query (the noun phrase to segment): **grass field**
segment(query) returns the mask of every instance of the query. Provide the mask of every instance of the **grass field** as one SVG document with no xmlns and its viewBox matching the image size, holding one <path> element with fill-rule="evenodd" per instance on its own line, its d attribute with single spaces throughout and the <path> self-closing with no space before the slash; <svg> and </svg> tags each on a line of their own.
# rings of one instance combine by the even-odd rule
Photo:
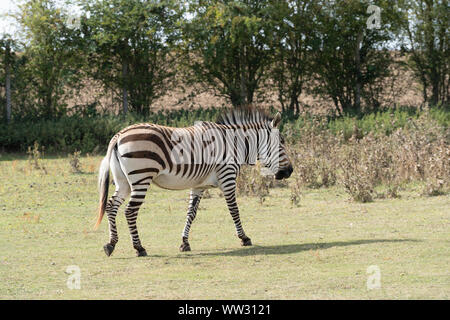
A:
<svg viewBox="0 0 450 320">
<path fill-rule="evenodd" d="M 402 198 L 379 200 L 366 204 L 353 203 L 341 188 L 304 190 L 299 207 L 291 206 L 289 189 L 274 189 L 262 205 L 257 198 L 238 198 L 244 228 L 252 240 L 254 247 L 241 247 L 225 204 L 218 191 L 211 191 L 212 198 L 202 200 L 190 237 L 191 253 L 178 252 L 187 207 L 188 191 L 167 191 L 152 187 L 141 210 L 138 225 L 142 242 L 150 256 L 143 258 L 135 258 L 122 208 L 118 216 L 119 242 L 112 256 L 107 258 L 102 248 L 108 239 L 106 219 L 97 232 L 92 231 L 97 203 L 96 172 L 101 157 L 81 157 L 83 173 L 72 173 L 68 158 L 41 160 L 45 170 L 35 169 L 24 157 L 1 156 L 0 162 L 0 299 L 377 299 L 450 299 L 450 196 L 419 197 L 418 186 L 411 185 L 401 193 Z M 69 289 L 66 283 L 69 275 L 66 268 L 71 265 L 79 266 L 81 273 L 81 289 Z M 380 289 L 367 289 L 368 269 L 372 265 L 380 269 Z"/>
</svg>

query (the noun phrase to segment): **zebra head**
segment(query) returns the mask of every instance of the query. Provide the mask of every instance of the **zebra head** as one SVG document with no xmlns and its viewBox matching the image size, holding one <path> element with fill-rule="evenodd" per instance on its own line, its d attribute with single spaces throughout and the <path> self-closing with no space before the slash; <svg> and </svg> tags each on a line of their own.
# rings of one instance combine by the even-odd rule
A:
<svg viewBox="0 0 450 320">
<path fill-rule="evenodd" d="M 236 136 L 239 143 L 229 143 L 235 146 L 228 151 L 235 151 L 241 156 L 237 162 L 240 164 L 248 164 L 253 165 L 258 159 L 266 172 L 269 171 L 271 175 L 275 175 L 275 178 L 279 180 L 289 177 L 293 171 L 293 168 L 286 151 L 284 138 L 280 135 L 278 127 L 281 121 L 281 114 L 279 113 L 273 118 L 269 117 L 265 112 L 250 105 L 231 110 L 220 117 L 217 123 L 227 126 L 232 137 Z M 227 141 L 235 141 L 233 137 Z"/>
<path fill-rule="evenodd" d="M 270 121 L 266 127 L 268 132 L 267 133 L 268 138 L 260 140 L 261 145 L 265 142 L 267 146 L 263 145 L 259 146 L 259 152 L 258 156 L 259 160 L 264 167 L 268 169 L 274 174 L 276 179 L 279 180 L 289 178 L 293 171 L 293 168 L 285 147 L 285 141 L 283 137 L 280 133 L 278 127 L 281 121 L 281 114 L 277 112 L 277 115 Z"/>
</svg>

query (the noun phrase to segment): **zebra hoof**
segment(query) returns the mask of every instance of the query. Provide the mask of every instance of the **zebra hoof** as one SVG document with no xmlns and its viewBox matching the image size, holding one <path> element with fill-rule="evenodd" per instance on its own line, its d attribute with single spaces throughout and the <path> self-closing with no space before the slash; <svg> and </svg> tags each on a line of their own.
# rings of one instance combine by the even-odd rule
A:
<svg viewBox="0 0 450 320">
<path fill-rule="evenodd" d="M 137 251 L 137 257 L 143 257 L 147 256 L 146 250 L 145 249 L 141 249 L 143 250 Z"/>
<path fill-rule="evenodd" d="M 179 250 L 182 252 L 192 251 L 191 250 L 189 243 L 183 242 L 180 247 Z"/>
<path fill-rule="evenodd" d="M 250 238 L 246 237 L 246 238 L 241 239 L 241 245 L 244 246 L 252 246 L 252 243 Z"/>
<path fill-rule="evenodd" d="M 109 243 L 108 243 L 103 247 L 105 252 L 108 257 L 111 256 L 111 255 L 114 250 L 115 246 Z"/>
<path fill-rule="evenodd" d="M 135 246 L 134 248 L 136 249 L 136 253 L 137 257 L 143 257 L 147 256 L 146 249 L 141 246 Z"/>
</svg>

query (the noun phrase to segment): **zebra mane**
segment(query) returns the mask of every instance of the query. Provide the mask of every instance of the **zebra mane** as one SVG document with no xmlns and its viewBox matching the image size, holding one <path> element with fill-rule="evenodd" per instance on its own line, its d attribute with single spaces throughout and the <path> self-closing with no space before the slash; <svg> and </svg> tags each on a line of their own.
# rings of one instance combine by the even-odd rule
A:
<svg viewBox="0 0 450 320">
<path fill-rule="evenodd" d="M 273 121 L 273 118 L 267 112 L 263 110 L 250 105 L 250 106 L 237 107 L 233 109 L 229 109 L 219 116 L 216 122 L 217 124 L 228 125 L 237 125 L 258 124 L 262 124 Z"/>
</svg>

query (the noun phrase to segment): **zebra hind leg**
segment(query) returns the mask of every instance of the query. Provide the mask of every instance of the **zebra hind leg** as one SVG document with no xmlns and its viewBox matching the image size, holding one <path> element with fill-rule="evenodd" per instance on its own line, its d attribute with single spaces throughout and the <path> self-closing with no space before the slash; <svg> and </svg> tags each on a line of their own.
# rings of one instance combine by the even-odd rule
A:
<svg viewBox="0 0 450 320">
<path fill-rule="evenodd" d="M 116 218 L 117 212 L 120 206 L 124 202 L 124 198 L 119 197 L 117 191 L 109 200 L 106 206 L 106 211 L 108 219 L 109 225 L 109 232 L 110 238 L 108 243 L 103 246 L 104 250 L 107 256 L 111 256 L 115 248 L 115 246 L 118 241 L 118 235 L 116 225 Z"/>
<path fill-rule="evenodd" d="M 190 198 L 188 210 L 186 220 L 185 226 L 182 235 L 182 243 L 179 249 L 181 252 L 192 251 L 188 240 L 190 228 L 192 223 L 195 218 L 198 207 L 203 194 L 203 190 L 192 189 L 190 193 Z"/>
<path fill-rule="evenodd" d="M 126 197 L 130 194 L 130 189 L 129 185 L 127 181 L 122 179 L 122 180 L 116 178 L 115 182 L 116 186 L 116 190 L 113 196 L 109 200 L 106 206 L 105 210 L 107 215 L 109 226 L 109 243 L 105 244 L 103 248 L 107 256 L 111 256 L 115 248 L 115 246 L 118 241 L 118 236 L 116 224 L 116 216 L 120 205 L 124 202 Z"/>
<path fill-rule="evenodd" d="M 103 248 L 107 256 L 111 256 L 115 248 L 115 246 L 118 241 L 118 235 L 116 225 L 116 217 L 118 210 L 120 206 L 130 194 L 131 190 L 129 183 L 120 167 L 120 165 L 116 157 L 112 157 L 110 164 L 113 177 L 113 181 L 116 187 L 114 195 L 108 200 L 105 210 L 107 215 L 109 226 L 109 242 L 105 244 Z"/>
<path fill-rule="evenodd" d="M 131 195 L 130 200 L 125 210 L 125 214 L 128 224 L 132 242 L 133 246 L 136 250 L 137 256 L 140 257 L 147 256 L 147 253 L 145 249 L 142 245 L 139 237 L 136 222 L 137 224 L 137 219 L 139 208 L 143 204 L 148 187 L 149 186 L 143 186 L 141 185 L 131 191 Z"/>
</svg>

